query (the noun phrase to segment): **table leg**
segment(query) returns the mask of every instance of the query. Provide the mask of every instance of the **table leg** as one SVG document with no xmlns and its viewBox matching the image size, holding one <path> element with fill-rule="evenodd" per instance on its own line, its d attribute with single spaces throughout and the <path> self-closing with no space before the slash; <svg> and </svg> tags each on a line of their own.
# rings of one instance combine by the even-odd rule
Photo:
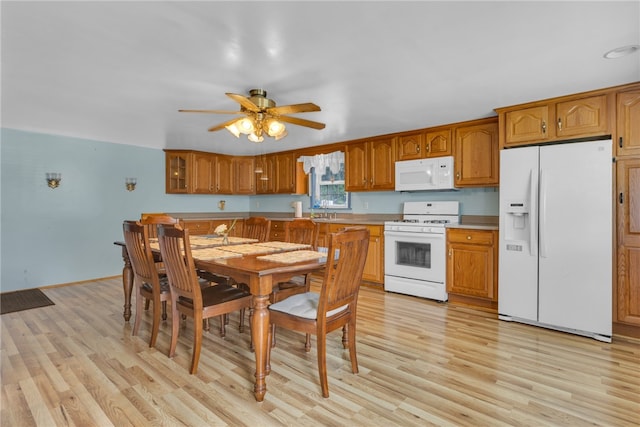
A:
<svg viewBox="0 0 640 427">
<path fill-rule="evenodd" d="M 126 322 L 130 320 L 131 314 L 131 300 L 133 285 L 133 273 L 129 256 L 127 250 L 124 245 L 122 248 L 122 256 L 124 263 L 122 274 L 124 297 L 124 312 L 123 316 Z"/>
<path fill-rule="evenodd" d="M 266 390 L 266 385 L 265 378 L 267 374 L 267 361 L 268 341 L 269 319 L 268 303 L 269 299 L 269 295 L 257 295 L 253 297 L 253 312 L 251 330 L 255 349 L 256 367 L 254 391 L 255 398 L 259 402 L 263 401 Z"/>
</svg>

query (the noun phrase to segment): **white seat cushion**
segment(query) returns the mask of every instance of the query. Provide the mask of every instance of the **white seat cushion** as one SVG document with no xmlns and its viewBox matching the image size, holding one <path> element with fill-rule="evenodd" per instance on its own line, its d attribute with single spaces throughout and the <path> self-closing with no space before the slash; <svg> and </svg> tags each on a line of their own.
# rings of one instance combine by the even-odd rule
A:
<svg viewBox="0 0 640 427">
<path fill-rule="evenodd" d="M 307 292 L 305 293 L 297 294 L 287 298 L 277 303 L 270 305 L 268 309 L 289 314 L 308 319 L 317 319 L 317 312 L 318 308 L 319 294 L 314 292 Z M 330 317 L 348 308 L 346 305 L 327 312 L 327 317 Z"/>
</svg>

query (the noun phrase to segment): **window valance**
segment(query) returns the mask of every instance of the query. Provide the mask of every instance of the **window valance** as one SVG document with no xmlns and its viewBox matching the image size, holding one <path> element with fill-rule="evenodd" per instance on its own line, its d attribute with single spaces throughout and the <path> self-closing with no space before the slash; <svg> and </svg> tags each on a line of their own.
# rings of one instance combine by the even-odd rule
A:
<svg viewBox="0 0 640 427">
<path fill-rule="evenodd" d="M 301 156 L 297 161 L 302 161 L 305 174 L 309 174 L 311 168 L 315 168 L 318 171 L 324 172 L 328 166 L 332 173 L 337 174 L 340 170 L 340 164 L 344 162 L 344 152 L 340 151 L 312 156 Z"/>
</svg>

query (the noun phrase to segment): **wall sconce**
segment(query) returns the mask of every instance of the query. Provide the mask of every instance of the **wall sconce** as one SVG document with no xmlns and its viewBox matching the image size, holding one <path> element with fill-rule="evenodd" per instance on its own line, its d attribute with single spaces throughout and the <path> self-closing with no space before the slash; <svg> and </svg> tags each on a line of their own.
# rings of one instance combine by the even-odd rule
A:
<svg viewBox="0 0 640 427">
<path fill-rule="evenodd" d="M 61 173 L 46 173 L 46 179 L 49 187 L 53 189 L 58 187 L 60 183 L 61 179 Z"/>
<path fill-rule="evenodd" d="M 125 185 L 127 190 L 130 191 L 134 191 L 137 183 L 137 179 L 135 178 L 125 178 Z"/>
</svg>

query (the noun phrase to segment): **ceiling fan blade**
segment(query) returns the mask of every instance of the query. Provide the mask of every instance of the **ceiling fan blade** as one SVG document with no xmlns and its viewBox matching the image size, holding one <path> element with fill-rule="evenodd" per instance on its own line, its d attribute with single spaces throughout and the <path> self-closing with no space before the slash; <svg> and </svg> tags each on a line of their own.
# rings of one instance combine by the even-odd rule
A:
<svg viewBox="0 0 640 427">
<path fill-rule="evenodd" d="M 246 114 L 242 111 L 238 111 L 218 110 L 208 110 L 186 109 L 180 109 L 179 112 L 200 113 L 224 114 Z"/>
<path fill-rule="evenodd" d="M 256 112 L 260 112 L 260 108 L 256 105 L 248 98 L 242 95 L 230 93 L 226 93 L 227 97 L 228 96 L 237 102 L 241 105 L 246 109 L 250 111 Z"/>
<path fill-rule="evenodd" d="M 311 103 L 300 103 L 302 104 L 297 104 L 281 106 L 271 107 L 273 108 L 267 108 L 267 113 L 275 115 L 282 115 L 307 112 L 312 112 L 321 111 L 321 108 L 315 104 Z"/>
<path fill-rule="evenodd" d="M 302 119 L 296 117 L 280 116 L 277 119 L 280 121 L 302 126 L 308 127 L 320 130 L 325 128 L 325 124 L 323 123 Z"/>
<path fill-rule="evenodd" d="M 213 126 L 208 129 L 209 132 L 217 131 L 222 129 L 229 125 L 230 125 L 238 120 L 239 119 L 235 118 L 234 119 L 227 121 L 217 125 Z"/>
</svg>

